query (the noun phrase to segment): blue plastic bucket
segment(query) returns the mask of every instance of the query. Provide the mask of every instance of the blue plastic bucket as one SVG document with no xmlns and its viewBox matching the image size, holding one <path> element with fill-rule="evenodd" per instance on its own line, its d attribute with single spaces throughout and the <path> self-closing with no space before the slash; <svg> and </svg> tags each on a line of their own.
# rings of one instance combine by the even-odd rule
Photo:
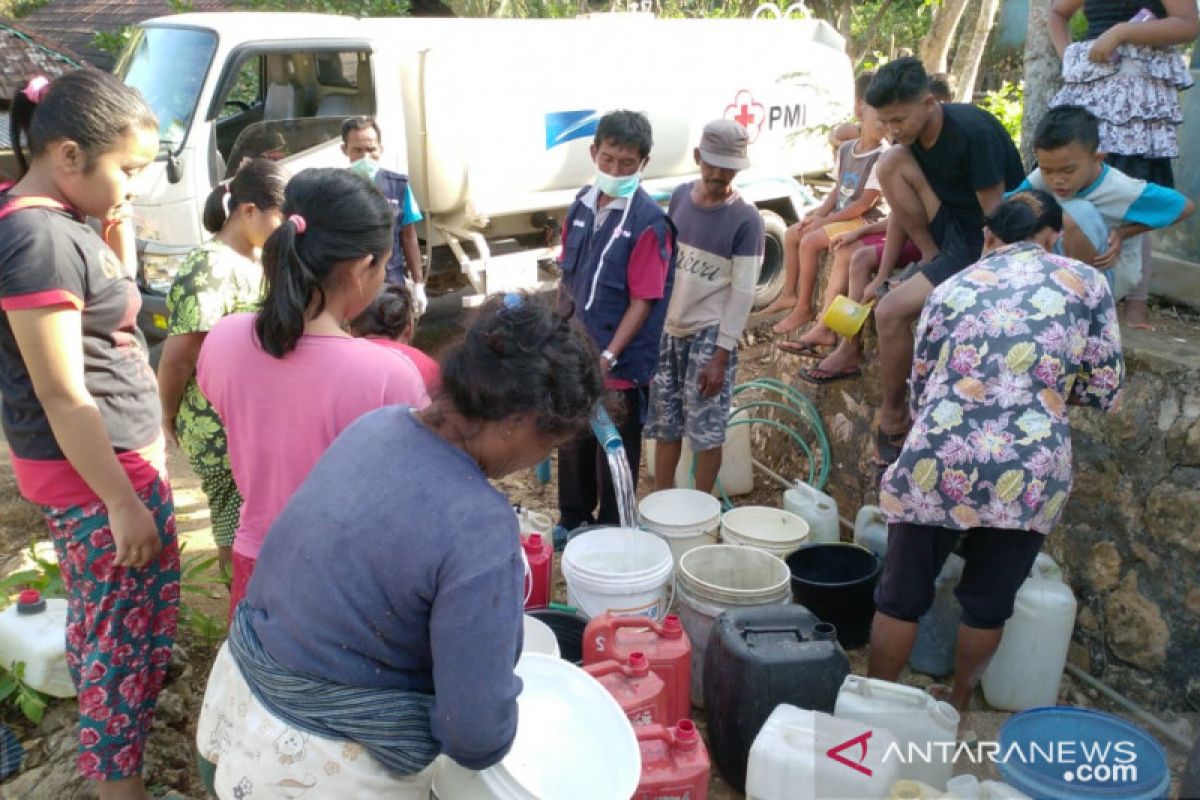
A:
<svg viewBox="0 0 1200 800">
<path fill-rule="evenodd" d="M 1094 800 L 1104 798 L 1127 800 L 1160 800 L 1168 796 L 1171 778 L 1164 749 L 1143 729 L 1116 716 L 1088 709 L 1061 706 L 1034 708 L 1016 714 L 999 730 L 1000 771 L 1006 783 L 1033 798 L 1053 798 L 1057 800 Z"/>
</svg>

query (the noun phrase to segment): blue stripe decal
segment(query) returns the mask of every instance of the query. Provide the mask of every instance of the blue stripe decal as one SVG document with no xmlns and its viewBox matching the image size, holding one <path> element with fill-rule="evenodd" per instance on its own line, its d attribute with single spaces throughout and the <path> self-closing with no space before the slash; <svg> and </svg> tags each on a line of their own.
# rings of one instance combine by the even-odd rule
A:
<svg viewBox="0 0 1200 800">
<path fill-rule="evenodd" d="M 600 113 L 592 108 L 588 110 L 569 111 L 546 113 L 545 118 L 545 131 L 546 141 L 545 145 L 547 150 L 575 139 L 590 138 L 594 136 L 600 117 Z"/>
</svg>

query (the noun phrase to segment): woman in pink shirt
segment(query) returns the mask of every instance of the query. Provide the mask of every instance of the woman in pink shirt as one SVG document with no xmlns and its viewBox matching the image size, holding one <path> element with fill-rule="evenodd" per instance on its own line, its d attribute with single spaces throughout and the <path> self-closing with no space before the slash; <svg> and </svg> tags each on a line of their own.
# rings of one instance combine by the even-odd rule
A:
<svg viewBox="0 0 1200 800">
<path fill-rule="evenodd" d="M 409 359 L 421 374 L 428 394 L 432 397 L 440 393 L 441 373 L 439 363 L 424 352 L 410 344 L 413 335 L 414 321 L 412 299 L 408 287 L 388 282 L 374 300 L 350 325 L 352 335 L 362 337 Z"/>
<path fill-rule="evenodd" d="M 382 284 L 392 240 L 392 210 L 384 197 L 361 177 L 342 169 L 310 169 L 297 174 L 288 184 L 283 209 L 286 221 L 266 240 L 262 258 L 267 293 L 257 314 L 233 314 L 221 320 L 206 337 L 196 369 L 199 386 L 225 423 L 233 476 L 245 500 L 234 544 L 231 611 L 242 598 L 268 527 L 323 453 L 342 430 L 366 411 L 397 403 L 421 408 L 429 403 L 421 375 L 410 361 L 348 334 L 345 326 L 373 300 Z"/>
</svg>

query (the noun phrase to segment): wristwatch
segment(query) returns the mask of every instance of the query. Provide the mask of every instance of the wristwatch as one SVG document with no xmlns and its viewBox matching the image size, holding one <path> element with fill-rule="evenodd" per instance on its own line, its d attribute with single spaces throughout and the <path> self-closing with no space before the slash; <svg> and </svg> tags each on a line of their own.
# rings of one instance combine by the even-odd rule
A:
<svg viewBox="0 0 1200 800">
<path fill-rule="evenodd" d="M 605 348 L 600 355 L 606 361 L 607 361 L 610 368 L 614 367 L 617 362 L 617 356 Z"/>
</svg>

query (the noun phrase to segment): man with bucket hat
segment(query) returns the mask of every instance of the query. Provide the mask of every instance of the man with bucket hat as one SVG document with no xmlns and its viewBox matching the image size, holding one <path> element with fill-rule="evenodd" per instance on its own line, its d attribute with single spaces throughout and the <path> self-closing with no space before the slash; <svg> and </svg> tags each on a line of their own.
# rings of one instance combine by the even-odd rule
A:
<svg viewBox="0 0 1200 800">
<path fill-rule="evenodd" d="M 668 306 L 657 370 L 652 382 L 646 436 L 656 440 L 655 467 L 656 489 L 671 488 L 685 434 L 695 455 L 694 485 L 699 491 L 710 492 L 718 475 L 737 366 L 737 346 L 750 312 L 764 252 L 764 226 L 757 209 L 738 194 L 733 185 L 737 172 L 748 167 L 748 132 L 737 122 L 721 119 L 706 124 L 694 156 L 700 170 L 700 179 L 677 188 L 670 201 L 669 214 L 678 231 L 675 287 Z"/>
</svg>

